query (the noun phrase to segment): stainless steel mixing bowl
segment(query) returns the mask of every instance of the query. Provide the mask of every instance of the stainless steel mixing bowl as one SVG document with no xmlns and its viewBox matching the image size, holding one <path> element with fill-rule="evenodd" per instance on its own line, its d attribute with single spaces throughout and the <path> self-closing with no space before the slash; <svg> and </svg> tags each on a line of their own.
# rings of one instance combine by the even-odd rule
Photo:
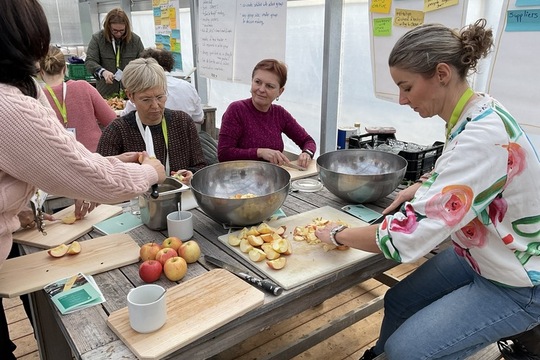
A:
<svg viewBox="0 0 540 360">
<path fill-rule="evenodd" d="M 197 171 L 191 179 L 191 189 L 199 206 L 209 217 L 218 222 L 228 225 L 245 226 L 260 223 L 268 218 L 281 207 L 288 194 L 290 185 L 290 175 L 288 171 L 276 165 L 260 161 L 249 161 L 233 161 L 214 164 Z M 239 199 L 231 198 L 236 195 L 247 195 L 252 193 L 256 197 Z"/>
<path fill-rule="evenodd" d="M 403 157 L 395 154 L 376 150 L 356 149 L 340 150 L 325 153 L 317 158 L 317 164 L 320 180 L 329 191 L 338 197 L 348 202 L 355 203 L 365 203 L 375 201 L 390 194 L 401 182 L 406 172 L 407 162 Z"/>
</svg>

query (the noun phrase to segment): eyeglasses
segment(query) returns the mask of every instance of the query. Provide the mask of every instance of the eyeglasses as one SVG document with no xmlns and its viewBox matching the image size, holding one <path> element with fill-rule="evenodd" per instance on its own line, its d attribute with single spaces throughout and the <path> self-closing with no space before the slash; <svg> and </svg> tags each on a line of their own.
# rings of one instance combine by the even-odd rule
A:
<svg viewBox="0 0 540 360">
<path fill-rule="evenodd" d="M 117 29 L 111 28 L 111 32 L 115 34 L 121 34 L 125 33 L 126 29 L 125 31 L 125 28 L 123 29 Z"/>
<path fill-rule="evenodd" d="M 156 102 L 157 100 L 158 104 L 163 104 L 165 103 L 167 99 L 167 95 L 165 94 L 154 97 L 146 97 L 140 98 L 137 100 L 145 106 L 149 106 L 152 105 L 155 100 Z"/>
</svg>

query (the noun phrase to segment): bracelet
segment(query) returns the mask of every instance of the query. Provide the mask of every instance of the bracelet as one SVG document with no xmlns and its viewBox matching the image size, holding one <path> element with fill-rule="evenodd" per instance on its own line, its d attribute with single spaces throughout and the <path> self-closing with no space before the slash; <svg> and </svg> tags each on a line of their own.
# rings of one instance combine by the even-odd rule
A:
<svg viewBox="0 0 540 360">
<path fill-rule="evenodd" d="M 336 234 L 340 232 L 347 228 L 348 227 L 344 225 L 340 225 L 330 230 L 330 239 L 332 243 L 336 246 L 343 246 L 343 244 L 339 243 L 335 238 Z"/>
<path fill-rule="evenodd" d="M 309 155 L 312 160 L 314 156 L 314 154 L 311 150 L 307 149 L 303 150 L 302 152 L 307 154 Z"/>
</svg>

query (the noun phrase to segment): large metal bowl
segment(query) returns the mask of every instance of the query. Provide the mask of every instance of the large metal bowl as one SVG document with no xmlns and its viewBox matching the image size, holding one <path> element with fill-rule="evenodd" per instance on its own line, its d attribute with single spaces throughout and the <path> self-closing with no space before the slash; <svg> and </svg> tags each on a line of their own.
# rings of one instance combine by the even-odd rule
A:
<svg viewBox="0 0 540 360">
<path fill-rule="evenodd" d="M 320 180 L 329 191 L 338 197 L 348 202 L 355 203 L 365 203 L 375 201 L 390 194 L 401 182 L 406 172 L 407 162 L 403 157 L 395 154 L 376 150 L 356 149 L 340 150 L 325 153 L 317 158 L 317 164 Z"/>
<path fill-rule="evenodd" d="M 219 163 L 205 167 L 194 174 L 191 180 L 191 188 L 199 207 L 210 217 L 217 222 L 228 225 L 245 226 L 260 223 L 268 218 L 281 207 L 288 194 L 290 186 L 290 175 L 288 171 L 276 165 L 260 161 L 234 161 Z M 246 195 L 253 194 L 254 198 L 235 199 L 231 197 L 237 195 Z"/>
</svg>

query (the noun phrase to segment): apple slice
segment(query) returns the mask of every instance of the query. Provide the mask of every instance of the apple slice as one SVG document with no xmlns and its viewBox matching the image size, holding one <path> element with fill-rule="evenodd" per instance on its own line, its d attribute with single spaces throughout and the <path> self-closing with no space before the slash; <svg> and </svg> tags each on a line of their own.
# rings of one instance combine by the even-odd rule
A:
<svg viewBox="0 0 540 360">
<path fill-rule="evenodd" d="M 63 244 L 62 244 L 58 246 L 50 249 L 49 248 L 48 253 L 51 257 L 58 258 L 64 256 L 67 252 L 69 247 L 67 245 Z"/>
<path fill-rule="evenodd" d="M 281 236 L 283 236 L 285 234 L 286 230 L 286 226 L 282 225 L 283 226 L 278 227 L 275 232 L 277 234 Z"/>
<path fill-rule="evenodd" d="M 284 239 L 287 243 L 288 246 L 286 251 L 284 252 L 282 253 L 286 255 L 291 255 L 293 251 L 292 244 L 288 239 Z"/>
<path fill-rule="evenodd" d="M 241 240 L 242 239 L 235 235 L 230 234 L 228 238 L 228 242 L 231 246 L 235 246 L 235 247 L 240 245 Z"/>
<path fill-rule="evenodd" d="M 249 253 L 249 251 L 253 249 L 253 247 L 249 242 L 247 239 L 241 239 L 240 244 L 240 250 L 244 253 Z"/>
<path fill-rule="evenodd" d="M 74 213 L 71 213 L 65 216 L 61 219 L 61 222 L 65 224 L 72 224 L 76 221 L 76 217 Z"/>
<path fill-rule="evenodd" d="M 287 261 L 285 257 L 281 257 L 279 258 L 274 260 L 270 260 L 266 261 L 266 264 L 271 268 L 275 270 L 279 270 L 285 267 Z"/>
<path fill-rule="evenodd" d="M 289 244 L 287 240 L 283 238 L 279 239 L 277 239 L 272 241 L 271 243 L 274 250 L 279 253 L 284 253 L 288 250 L 289 246 Z"/>
<path fill-rule="evenodd" d="M 258 232 L 256 227 L 254 226 L 253 226 L 246 232 L 246 236 L 249 235 L 253 235 L 257 236 L 261 234 Z"/>
<path fill-rule="evenodd" d="M 257 262 L 259 262 L 265 259 L 266 259 L 266 255 L 264 251 L 258 248 L 253 248 L 253 249 L 249 251 L 249 257 L 252 261 Z"/>
<path fill-rule="evenodd" d="M 75 255 L 80 253 L 81 251 L 81 246 L 79 242 L 77 241 L 73 241 L 69 246 L 67 250 L 67 254 L 70 255 Z"/>
<path fill-rule="evenodd" d="M 269 224 L 263 222 L 257 227 L 257 231 L 261 234 L 269 234 L 275 231 L 268 225 Z"/>
<path fill-rule="evenodd" d="M 265 252 L 266 256 L 267 259 L 272 260 L 279 258 L 282 255 L 273 249 L 271 244 L 267 243 L 266 243 L 261 246 L 261 249 Z"/>
<path fill-rule="evenodd" d="M 251 246 L 257 247 L 261 246 L 264 242 L 262 238 L 260 236 L 250 235 L 247 238 L 247 239 Z"/>
<path fill-rule="evenodd" d="M 269 243 L 273 240 L 274 240 L 273 234 L 275 234 L 276 233 L 269 234 L 271 233 L 267 233 L 265 234 L 261 234 L 260 237 L 265 243 Z"/>
</svg>

